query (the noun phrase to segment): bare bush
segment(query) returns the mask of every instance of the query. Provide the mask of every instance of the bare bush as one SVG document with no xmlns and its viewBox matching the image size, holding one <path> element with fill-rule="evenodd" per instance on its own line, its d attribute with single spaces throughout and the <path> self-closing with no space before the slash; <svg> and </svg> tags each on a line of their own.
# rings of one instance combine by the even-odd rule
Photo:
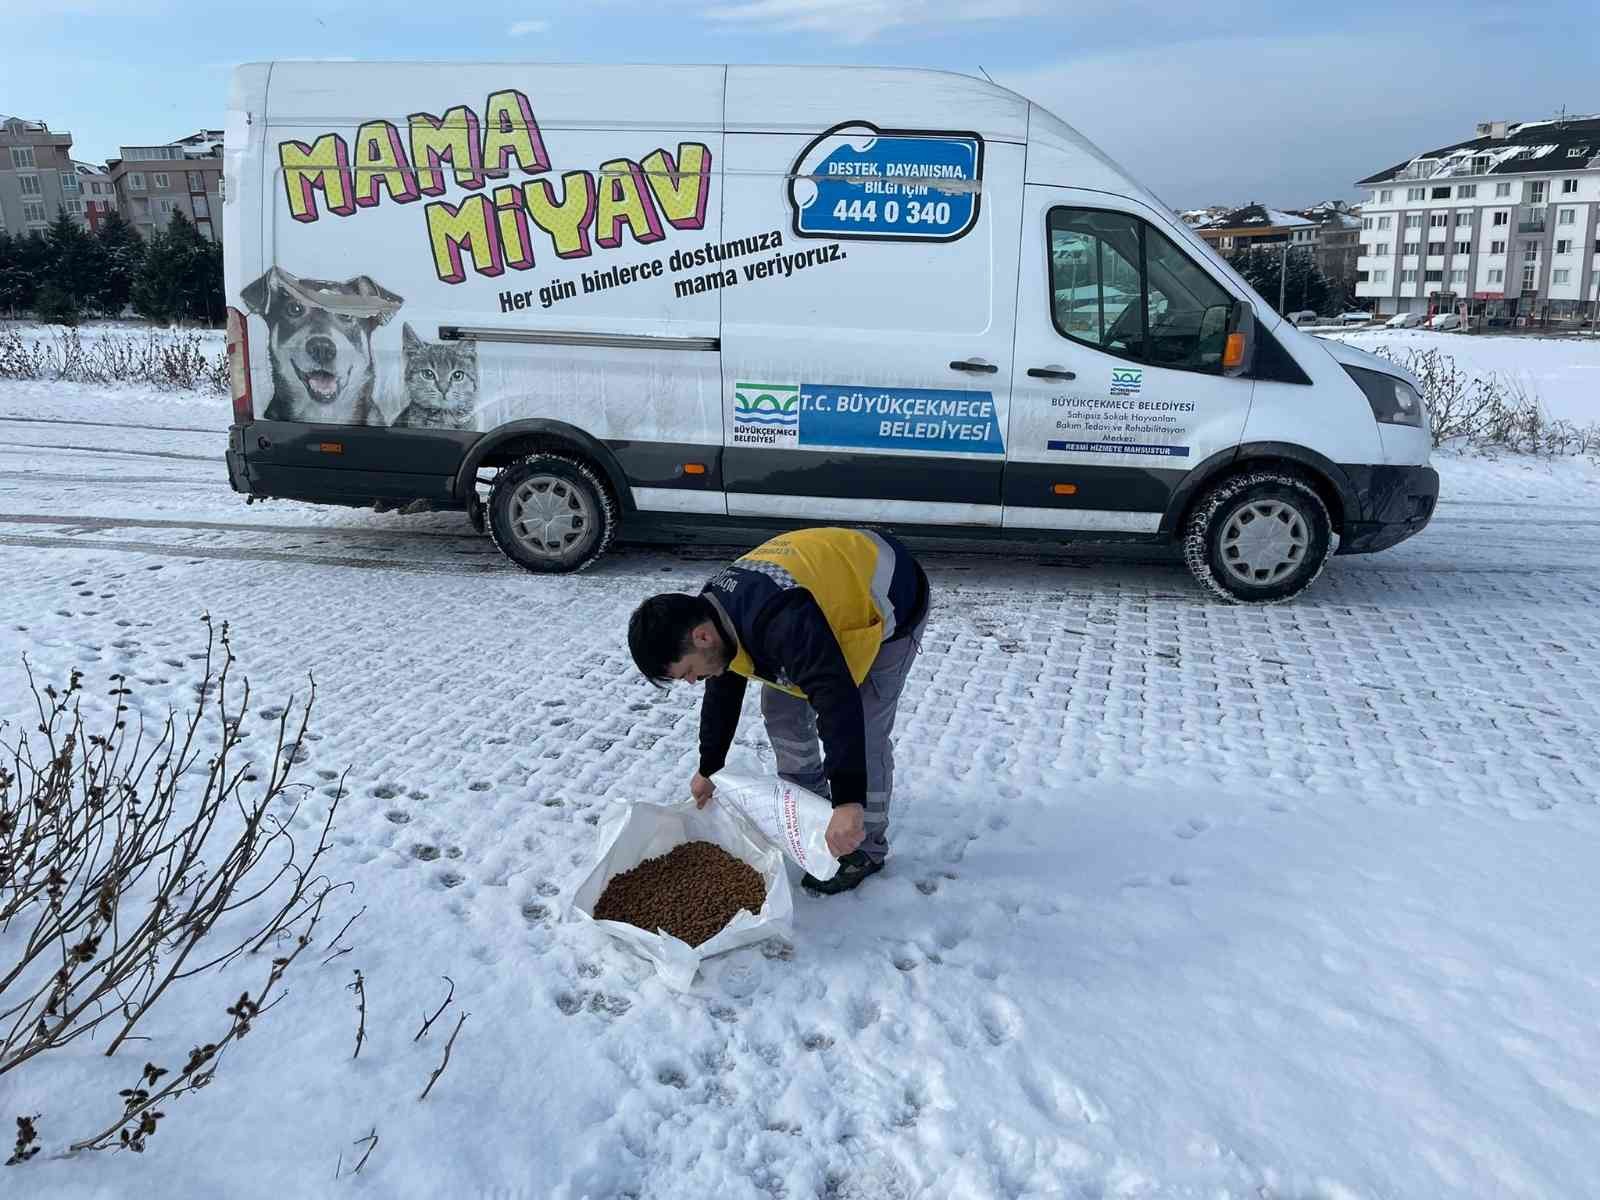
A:
<svg viewBox="0 0 1600 1200">
<path fill-rule="evenodd" d="M 102 1146 L 120 1130 L 139 1140 L 155 1130 L 154 1103 L 204 1085 L 222 1047 L 247 1032 L 272 986 L 306 946 L 336 885 L 318 871 L 343 791 L 333 797 L 315 845 L 302 849 L 289 831 L 299 805 L 275 812 L 274 805 L 291 800 L 292 747 L 303 743 L 315 698 L 314 680 L 291 737 L 289 708 L 280 716 L 270 766 L 253 761 L 241 746 L 250 685 L 233 686 L 234 662 L 227 625 L 215 630 L 208 616 L 204 671 L 191 712 L 169 712 L 158 731 L 131 717 L 130 691 L 123 676 L 112 676 L 113 712 L 97 722 L 85 714 L 84 676 L 75 670 L 63 689 L 37 683 L 27 667 L 38 716 L 37 729 L 7 745 L 0 767 L 0 934 L 17 947 L 15 961 L 0 959 L 0 1076 L 105 1027 L 114 1031 L 104 1053 L 113 1056 L 172 986 L 246 955 L 290 941 L 294 951 L 275 960 L 259 995 L 244 994 L 228 1012 L 233 1024 L 218 1042 L 199 1048 L 166 1087 L 155 1086 L 166 1071 L 148 1064 L 140 1086 L 124 1092 L 126 1111 L 110 1130 L 75 1147 Z"/>
<path fill-rule="evenodd" d="M 1381 345 L 1374 352 L 1406 368 L 1420 380 L 1429 416 L 1432 444 L 1436 447 L 1453 444 L 1476 448 L 1502 447 L 1526 453 L 1551 455 L 1600 454 L 1600 424 L 1581 425 L 1548 416 L 1535 393 L 1520 379 L 1493 373 L 1475 376 L 1438 348 L 1406 348 L 1398 354 L 1393 346 Z"/>
<path fill-rule="evenodd" d="M 146 384 L 169 390 L 205 390 L 224 393 L 229 385 L 226 352 L 208 352 L 208 340 L 198 331 L 168 331 L 149 329 L 142 332 L 112 333 L 85 340 L 76 329 L 62 329 L 47 335 L 26 335 L 19 330 L 0 328 L 0 378 L 77 382 L 97 384 Z"/>
</svg>

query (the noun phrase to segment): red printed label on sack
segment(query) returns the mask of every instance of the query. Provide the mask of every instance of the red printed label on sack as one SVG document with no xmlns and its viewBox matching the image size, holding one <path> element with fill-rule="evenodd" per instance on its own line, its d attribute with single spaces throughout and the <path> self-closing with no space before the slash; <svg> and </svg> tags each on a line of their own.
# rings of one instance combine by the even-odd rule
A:
<svg viewBox="0 0 1600 1200">
<path fill-rule="evenodd" d="M 789 841 L 792 855 L 797 863 L 804 868 L 807 864 L 799 828 L 796 801 L 792 787 L 784 789 L 781 806 L 785 834 Z"/>
</svg>

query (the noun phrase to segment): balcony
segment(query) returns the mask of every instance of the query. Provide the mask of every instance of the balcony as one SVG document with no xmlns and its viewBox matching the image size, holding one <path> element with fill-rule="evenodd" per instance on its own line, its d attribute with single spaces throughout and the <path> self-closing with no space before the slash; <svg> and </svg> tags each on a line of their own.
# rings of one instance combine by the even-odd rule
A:
<svg viewBox="0 0 1600 1200">
<path fill-rule="evenodd" d="M 1543 233 L 1546 229 L 1546 214 L 1543 210 L 1531 209 L 1525 209 L 1519 214 L 1517 228 L 1519 233 Z"/>
</svg>

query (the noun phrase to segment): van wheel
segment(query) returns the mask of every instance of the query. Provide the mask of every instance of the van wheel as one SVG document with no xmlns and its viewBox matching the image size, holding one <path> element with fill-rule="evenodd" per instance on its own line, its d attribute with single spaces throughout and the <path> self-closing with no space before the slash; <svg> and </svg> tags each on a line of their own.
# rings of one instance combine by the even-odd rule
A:
<svg viewBox="0 0 1600 1200">
<path fill-rule="evenodd" d="M 1331 521 L 1325 504 L 1309 484 L 1293 475 L 1262 471 L 1226 479 L 1204 494 L 1189 518 L 1183 545 L 1186 563 L 1197 580 L 1220 599 L 1236 603 L 1267 603 L 1285 601 L 1299 594 L 1319 576 L 1332 550 Z"/>
<path fill-rule="evenodd" d="M 534 454 L 500 471 L 492 483 L 487 505 L 488 530 L 497 547 L 516 564 L 535 573 L 565 573 L 583 569 L 603 554 L 610 544 L 617 524 L 615 503 L 597 471 L 583 460 L 558 454 Z"/>
</svg>

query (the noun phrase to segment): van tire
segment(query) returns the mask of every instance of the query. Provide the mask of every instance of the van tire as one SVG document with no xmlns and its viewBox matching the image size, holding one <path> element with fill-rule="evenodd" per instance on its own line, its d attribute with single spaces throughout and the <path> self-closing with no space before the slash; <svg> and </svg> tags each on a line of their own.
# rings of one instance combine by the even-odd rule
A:
<svg viewBox="0 0 1600 1200">
<path fill-rule="evenodd" d="M 493 479 L 486 507 L 488 531 L 495 544 L 507 558 L 530 572 L 542 574 L 578 572 L 591 564 L 609 549 L 618 523 L 616 502 L 598 471 L 587 461 L 563 454 L 534 453 L 502 469 Z"/>
<path fill-rule="evenodd" d="M 1255 471 L 1225 479 L 1203 494 L 1188 518 L 1183 544 L 1185 562 L 1199 583 L 1217 597 L 1230 603 L 1273 603 L 1287 601 L 1305 590 L 1321 573 L 1332 551 L 1332 525 L 1326 505 L 1309 482 L 1294 475 L 1272 471 Z M 1273 538 L 1255 548 L 1266 556 L 1253 560 L 1240 550 L 1239 535 L 1257 521 L 1272 521 Z"/>
</svg>

